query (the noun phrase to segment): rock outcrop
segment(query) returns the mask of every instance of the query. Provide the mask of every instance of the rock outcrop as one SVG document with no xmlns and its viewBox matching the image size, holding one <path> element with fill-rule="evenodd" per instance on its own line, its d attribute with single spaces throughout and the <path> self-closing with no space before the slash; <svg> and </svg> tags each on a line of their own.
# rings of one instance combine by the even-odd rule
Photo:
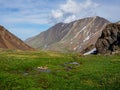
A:
<svg viewBox="0 0 120 90">
<path fill-rule="evenodd" d="M 103 54 L 109 54 L 118 53 L 120 50 L 120 24 L 116 24 L 115 23 L 111 24 L 108 24 L 103 30 L 101 35 L 97 41 L 96 44 L 96 48 L 98 53 Z"/>
<path fill-rule="evenodd" d="M 11 33 L 6 29 L 2 26 L 0 26 L 0 48 L 4 49 L 8 49 L 21 50 L 36 50 L 32 48 L 26 44 L 21 40 L 17 37 Z"/>
</svg>

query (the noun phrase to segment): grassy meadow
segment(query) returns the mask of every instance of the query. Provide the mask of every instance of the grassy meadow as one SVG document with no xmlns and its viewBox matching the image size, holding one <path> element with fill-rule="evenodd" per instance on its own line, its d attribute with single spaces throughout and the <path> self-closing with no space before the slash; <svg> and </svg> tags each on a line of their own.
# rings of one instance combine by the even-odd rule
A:
<svg viewBox="0 0 120 90">
<path fill-rule="evenodd" d="M 0 53 L 0 90 L 120 90 L 120 55 L 107 56 L 97 55 L 81 56 L 78 54 L 65 54 L 56 52 L 52 52 L 48 51 L 49 52 L 41 51 L 33 52 L 29 52 L 6 50 L 1 50 Z M 40 70 L 39 66 L 40 67 L 47 67 L 47 69 L 45 70 Z"/>
</svg>

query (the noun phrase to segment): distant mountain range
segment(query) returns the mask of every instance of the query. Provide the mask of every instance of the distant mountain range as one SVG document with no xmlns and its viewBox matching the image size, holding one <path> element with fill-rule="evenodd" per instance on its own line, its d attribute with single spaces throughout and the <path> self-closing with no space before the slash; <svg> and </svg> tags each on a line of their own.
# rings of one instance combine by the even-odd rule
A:
<svg viewBox="0 0 120 90">
<path fill-rule="evenodd" d="M 26 40 L 25 39 L 25 43 L 37 49 L 48 50 L 58 51 L 65 52 L 75 51 L 76 52 L 80 52 L 84 53 L 94 48 L 95 48 L 95 44 L 97 40 L 100 36 L 103 29 L 106 25 L 110 23 L 109 21 L 101 17 L 97 16 L 93 17 L 89 17 L 78 20 L 68 23 L 59 23 L 45 31 L 36 36 L 30 38 Z"/>
<path fill-rule="evenodd" d="M 32 48 L 26 44 L 21 40 L 17 37 L 11 33 L 2 26 L 0 26 L 0 48 L 7 49 L 21 50 L 36 50 Z"/>
</svg>

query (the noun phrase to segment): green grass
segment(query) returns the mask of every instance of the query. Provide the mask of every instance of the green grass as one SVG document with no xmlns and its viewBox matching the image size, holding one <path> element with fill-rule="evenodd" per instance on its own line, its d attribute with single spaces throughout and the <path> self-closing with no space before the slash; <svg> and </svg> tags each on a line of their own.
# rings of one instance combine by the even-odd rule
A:
<svg viewBox="0 0 120 90">
<path fill-rule="evenodd" d="M 46 52 L 42 51 L 36 52 L 28 52 L 5 50 L 7 51 L 0 51 L 0 90 L 120 90 L 120 57 L 119 55 L 109 56 L 97 56 L 92 55 L 88 56 L 80 56 L 77 54 L 64 54 L 56 52 Z M 41 66 L 45 66 L 47 65 L 49 70 L 52 71 L 49 73 L 45 72 L 41 72 L 36 68 Z M 69 62 L 77 62 L 81 65 L 73 65 L 69 64 Z M 69 67 L 72 67 L 72 69 L 68 70 Z M 68 63 L 68 64 L 65 65 L 65 63 Z"/>
</svg>

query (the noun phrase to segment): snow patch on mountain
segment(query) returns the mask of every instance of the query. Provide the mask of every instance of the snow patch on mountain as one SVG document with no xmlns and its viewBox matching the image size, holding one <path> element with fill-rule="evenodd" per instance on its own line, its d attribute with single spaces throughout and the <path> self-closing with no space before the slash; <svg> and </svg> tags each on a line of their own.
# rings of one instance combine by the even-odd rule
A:
<svg viewBox="0 0 120 90">
<path fill-rule="evenodd" d="M 88 36 L 82 41 L 84 42 L 90 39 L 90 36 Z"/>
<path fill-rule="evenodd" d="M 86 26 L 82 28 L 73 38 L 73 39 L 77 38 L 80 33 L 86 28 Z"/>
<path fill-rule="evenodd" d="M 92 54 L 95 50 L 96 52 L 96 48 L 95 48 L 91 50 L 90 51 L 83 54 L 83 55 L 87 55 Z"/>
</svg>

